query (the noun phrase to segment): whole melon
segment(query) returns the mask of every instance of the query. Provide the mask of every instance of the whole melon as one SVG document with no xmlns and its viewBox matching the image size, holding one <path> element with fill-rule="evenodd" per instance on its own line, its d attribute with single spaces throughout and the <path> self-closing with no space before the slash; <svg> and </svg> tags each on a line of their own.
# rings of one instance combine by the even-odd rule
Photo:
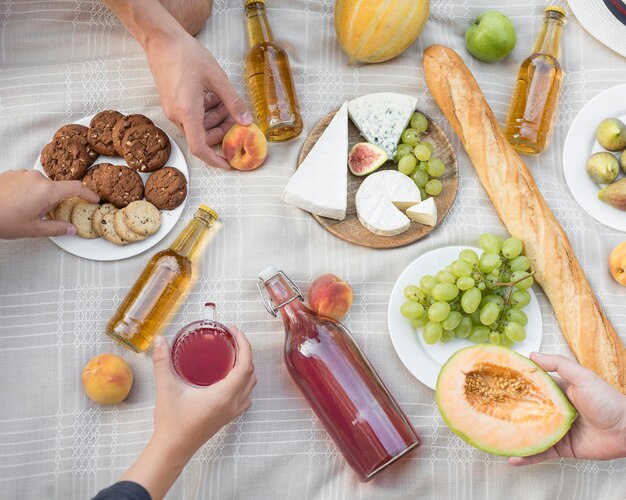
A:
<svg viewBox="0 0 626 500">
<path fill-rule="evenodd" d="M 336 0 L 334 16 L 335 29 L 338 40 L 342 48 L 350 58 L 350 63 L 357 61 L 368 63 L 376 63 L 388 60 L 397 56 L 412 44 L 421 32 L 428 18 L 429 10 L 429 0 Z"/>
<path fill-rule="evenodd" d="M 482 450 L 497 455 L 522 457 L 537 454 L 551 447 L 565 435 L 578 415 L 567 398 L 549 375 L 529 359 L 505 347 L 493 345 L 477 345 L 459 350 L 445 363 L 440 372 L 436 388 L 436 398 L 440 413 L 450 429 L 465 441 Z"/>
</svg>

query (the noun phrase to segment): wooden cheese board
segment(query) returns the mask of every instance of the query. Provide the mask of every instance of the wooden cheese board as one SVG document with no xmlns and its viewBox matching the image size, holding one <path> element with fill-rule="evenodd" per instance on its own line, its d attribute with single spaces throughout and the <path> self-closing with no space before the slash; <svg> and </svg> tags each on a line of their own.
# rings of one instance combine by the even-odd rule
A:
<svg viewBox="0 0 626 500">
<path fill-rule="evenodd" d="M 429 119 L 429 128 L 422 136 L 422 140 L 428 141 L 434 145 L 434 155 L 441 159 L 446 167 L 446 172 L 440 179 L 443 185 L 443 190 L 435 199 L 438 215 L 437 225 L 433 227 L 413 222 L 407 231 L 395 236 L 383 236 L 372 233 L 363 226 L 358 219 L 356 211 L 355 198 L 356 193 L 361 183 L 366 177 L 355 176 L 348 169 L 348 189 L 346 218 L 341 221 L 312 214 L 315 219 L 329 232 L 337 237 L 354 244 L 371 248 L 384 249 L 401 247 L 415 242 L 422 238 L 438 227 L 443 221 L 448 213 L 455 199 L 458 188 L 458 170 L 457 159 L 451 144 L 442 129 L 427 115 L 421 111 Z M 323 133 L 337 111 L 337 109 L 324 116 L 311 131 L 305 140 L 298 159 L 298 167 Z M 348 119 L 348 141 L 350 149 L 356 143 L 365 141 L 354 124 Z M 389 160 L 376 171 L 398 168 L 393 160 Z"/>
</svg>

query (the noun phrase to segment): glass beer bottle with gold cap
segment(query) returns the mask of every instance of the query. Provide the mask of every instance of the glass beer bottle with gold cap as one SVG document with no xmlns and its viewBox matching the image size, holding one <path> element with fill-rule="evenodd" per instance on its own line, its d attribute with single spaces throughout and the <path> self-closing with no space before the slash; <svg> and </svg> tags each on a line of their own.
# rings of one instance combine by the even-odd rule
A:
<svg viewBox="0 0 626 500">
<path fill-rule="evenodd" d="M 245 79 L 248 91 L 259 126 L 269 142 L 282 142 L 296 137 L 301 133 L 303 126 L 292 75 L 287 54 L 283 48 L 273 40 L 272 32 L 267 18 L 264 0 L 246 0 L 245 9 L 247 32 L 250 49 L 245 59 Z"/>
<path fill-rule="evenodd" d="M 198 261 L 207 243 L 217 232 L 222 225 L 217 221 L 219 215 L 211 208 L 201 205 L 191 220 L 168 249 L 158 252 L 152 257 L 139 277 L 106 326 L 106 333 L 110 336 L 135 352 L 142 352 L 148 348 L 154 336 L 158 334 L 187 294 L 192 277 L 194 266 Z"/>
<path fill-rule="evenodd" d="M 505 132 L 507 139 L 516 150 L 525 154 L 539 154 L 544 150 L 548 142 L 559 94 L 563 72 L 559 62 L 560 42 L 566 12 L 560 6 L 548 6 L 545 11 L 542 29 L 536 40 L 533 53 L 521 65 L 508 115 Z"/>
</svg>

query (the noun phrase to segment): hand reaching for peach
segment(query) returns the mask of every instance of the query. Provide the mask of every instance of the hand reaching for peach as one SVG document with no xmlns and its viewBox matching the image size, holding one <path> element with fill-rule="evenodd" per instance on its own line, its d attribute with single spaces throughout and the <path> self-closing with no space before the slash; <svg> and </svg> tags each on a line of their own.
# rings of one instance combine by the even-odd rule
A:
<svg viewBox="0 0 626 500">
<path fill-rule="evenodd" d="M 222 144 L 222 148 L 224 157 L 232 167 L 238 170 L 252 170 L 258 168 L 264 161 L 267 155 L 267 141 L 263 133 L 257 125 L 253 124 L 246 126 L 235 124 L 229 130 L 224 137 Z"/>
</svg>

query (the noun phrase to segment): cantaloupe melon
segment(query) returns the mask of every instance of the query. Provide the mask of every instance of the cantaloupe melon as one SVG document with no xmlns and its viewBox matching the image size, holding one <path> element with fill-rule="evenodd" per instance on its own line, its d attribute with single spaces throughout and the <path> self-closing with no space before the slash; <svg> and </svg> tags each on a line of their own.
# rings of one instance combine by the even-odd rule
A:
<svg viewBox="0 0 626 500">
<path fill-rule="evenodd" d="M 550 448 L 566 434 L 577 415 L 569 401 L 551 377 L 529 359 L 507 348 L 493 345 L 476 345 L 458 351 L 445 363 L 440 372 L 436 388 L 436 398 L 441 415 L 451 430 L 468 443 L 489 453 L 505 456 L 530 456 Z"/>
</svg>

